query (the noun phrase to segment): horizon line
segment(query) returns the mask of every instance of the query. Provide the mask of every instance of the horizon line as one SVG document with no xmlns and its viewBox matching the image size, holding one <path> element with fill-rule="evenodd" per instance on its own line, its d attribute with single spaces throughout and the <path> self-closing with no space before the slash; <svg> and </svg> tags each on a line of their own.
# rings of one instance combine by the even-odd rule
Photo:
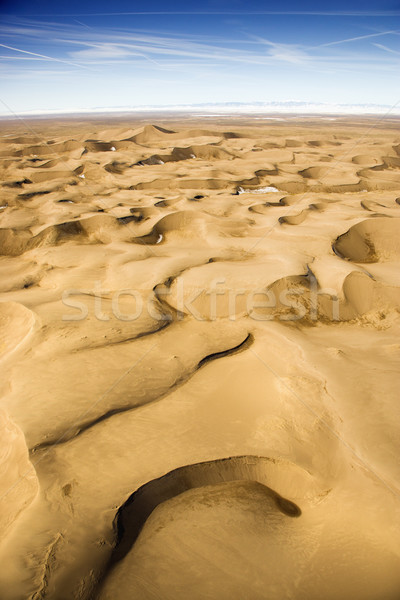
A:
<svg viewBox="0 0 400 600">
<path fill-rule="evenodd" d="M 297 101 L 245 102 L 233 102 L 175 105 L 152 105 L 101 107 L 61 109 L 37 109 L 32 110 L 0 112 L 0 119 L 17 119 L 23 117 L 33 117 L 86 115 L 148 113 L 178 113 L 195 114 L 201 111 L 205 111 L 204 116 L 225 117 L 267 115 L 287 116 L 292 115 L 301 116 L 322 115 L 357 116 L 376 115 L 400 117 L 400 109 L 397 105 L 369 103 L 365 104 L 350 104 Z M 207 110 L 215 111 L 220 114 L 207 114 Z"/>
</svg>

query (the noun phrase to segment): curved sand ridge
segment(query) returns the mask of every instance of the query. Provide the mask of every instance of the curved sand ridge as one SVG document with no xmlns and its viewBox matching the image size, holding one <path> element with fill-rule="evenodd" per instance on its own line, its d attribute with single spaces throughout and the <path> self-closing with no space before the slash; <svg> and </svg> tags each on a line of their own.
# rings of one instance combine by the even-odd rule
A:
<svg viewBox="0 0 400 600">
<path fill-rule="evenodd" d="M 126 344 L 119 343 L 102 345 L 81 349 L 78 355 L 61 354 L 57 360 L 53 360 L 53 373 L 57 375 L 57 380 L 51 383 L 51 393 L 57 395 L 58 401 L 47 406 L 47 419 L 45 423 L 39 410 L 48 380 L 48 357 L 35 359 L 36 369 L 31 385 L 36 391 L 31 401 L 31 414 L 24 414 L 24 403 L 16 400 L 12 412 L 18 416 L 19 422 L 28 428 L 26 436 L 30 447 L 36 450 L 57 443 L 64 442 L 93 427 L 98 423 L 117 414 L 136 410 L 143 406 L 161 399 L 167 394 L 187 381 L 210 362 L 244 351 L 252 344 L 253 339 L 251 335 L 240 330 L 232 331 L 222 322 L 205 338 L 206 328 L 201 324 L 173 324 L 170 316 L 166 315 L 166 320 L 155 320 L 156 325 L 147 331 L 147 335 L 139 334 L 128 339 Z M 140 359 L 142 375 L 140 380 L 132 376 L 125 379 L 117 395 L 111 390 L 100 403 L 93 403 L 93 394 L 100 394 L 108 375 L 107 371 L 100 377 L 95 371 L 95 365 L 102 364 L 117 373 L 122 365 L 130 366 L 131 361 L 135 362 Z M 163 335 L 161 348 L 157 348 L 147 357 L 138 355 L 132 342 L 136 339 L 145 343 L 147 338 L 159 333 Z M 72 372 L 81 382 L 80 392 L 73 394 L 66 386 Z M 154 378 L 152 366 L 156 356 L 162 363 L 158 376 Z M 190 333 L 193 348 L 184 349 L 184 341 Z M 17 388 L 21 393 L 26 384 L 23 374 Z M 170 352 L 174 352 L 173 362 L 166 360 Z M 155 343 L 150 340 L 150 347 Z"/>
<path fill-rule="evenodd" d="M 227 132 L 221 133 L 200 128 L 187 130 L 183 134 L 179 132 L 163 128 L 159 126 L 151 125 L 146 125 L 141 131 L 130 138 L 132 140 L 138 143 L 143 144 L 156 141 L 168 139 L 180 139 L 184 137 L 188 138 L 201 137 L 210 137 L 221 136 L 226 139 L 239 137 L 237 133 Z"/>
<path fill-rule="evenodd" d="M 35 318 L 32 312 L 24 306 L 18 303 L 12 302 L 0 302 L 0 360 L 18 348 L 29 336 L 33 329 L 35 322 Z"/>
<path fill-rule="evenodd" d="M 127 223 L 136 222 L 135 216 L 131 216 L 119 218 L 104 214 L 87 217 L 81 220 L 71 221 L 50 226 L 35 235 L 31 235 L 26 230 L 0 229 L 0 255 L 18 256 L 32 249 L 57 245 L 69 242 L 84 244 L 100 243 L 107 244 L 117 237 L 134 241 L 131 228 L 124 227 Z M 138 209 L 142 216 L 146 213 L 146 209 Z"/>
<path fill-rule="evenodd" d="M 23 434 L 19 427 L 12 421 L 4 410 L 0 410 L 0 535 L 0 540 L 4 540 L 7 532 L 13 526 L 20 513 L 30 505 L 36 496 L 39 488 L 36 473 L 29 459 L 28 451 Z"/>
<path fill-rule="evenodd" d="M 300 518 L 302 509 L 295 502 L 284 497 L 271 488 L 271 484 L 297 500 L 301 501 L 320 492 L 308 473 L 289 463 L 258 456 L 235 456 L 181 467 L 161 477 L 147 483 L 134 492 L 119 509 L 115 518 L 116 544 L 107 569 L 96 593 L 101 598 L 122 597 L 134 592 L 136 585 L 134 577 L 130 587 L 130 576 L 125 572 L 133 566 L 130 554 L 135 543 L 138 539 L 148 518 L 157 518 L 163 505 L 169 508 L 171 499 L 178 497 L 184 504 L 187 497 L 191 497 L 190 504 L 196 506 L 196 496 L 187 496 L 189 490 L 204 490 L 204 504 L 211 508 L 214 504 L 213 494 L 218 489 L 230 499 L 225 510 L 225 518 L 229 516 L 229 509 L 235 502 L 235 492 L 239 492 L 243 510 L 255 510 L 252 501 L 255 489 L 266 518 L 270 510 L 272 520 L 276 519 L 276 514 L 291 518 Z M 225 534 L 229 536 L 229 530 L 225 523 Z M 123 586 L 116 584 L 121 580 L 125 581 Z M 248 498 L 249 505 L 245 506 Z"/>
<path fill-rule="evenodd" d="M 177 244 L 179 241 L 186 243 L 194 235 L 204 237 L 202 238 L 226 235 L 237 236 L 245 234 L 249 229 L 249 222 L 245 220 L 232 220 L 229 222 L 222 221 L 213 216 L 206 214 L 200 214 L 191 210 L 185 211 L 176 211 L 158 220 L 149 233 L 142 237 L 136 239 L 135 241 L 140 243 L 144 242 L 150 244 L 159 244 L 165 239 L 174 240 Z"/>
<path fill-rule="evenodd" d="M 179 211 L 161 218 L 147 234 L 141 236 L 137 230 L 135 235 L 134 225 L 149 217 L 157 215 L 158 211 L 151 208 L 138 208 L 130 210 L 131 214 L 125 217 L 116 218 L 111 215 L 96 215 L 79 220 L 62 223 L 47 227 L 35 235 L 30 235 L 27 230 L 0 229 L 0 255 L 17 256 L 36 248 L 55 246 L 64 243 L 71 242 L 80 244 L 109 243 L 114 239 L 118 239 L 143 244 L 151 244 L 160 243 L 166 234 L 175 233 L 187 238 L 194 233 L 203 234 L 216 220 L 207 215 L 199 215 L 192 211 Z M 233 234 L 246 230 L 246 223 L 223 223 L 220 229 L 229 231 Z M 169 202 L 163 202 L 162 206 L 169 206 Z"/>
<path fill-rule="evenodd" d="M 112 563 L 120 560 L 127 554 L 139 535 L 147 519 L 158 505 L 191 489 L 211 485 L 235 481 L 255 481 L 263 484 L 274 501 L 278 510 L 290 517 L 300 517 L 301 509 L 293 502 L 281 496 L 267 486 L 271 477 L 271 473 L 276 467 L 274 461 L 263 457 L 239 456 L 181 467 L 161 477 L 146 484 L 133 493 L 130 497 L 118 511 L 116 518 L 117 541 L 115 550 L 112 556 Z M 296 490 L 296 483 L 292 480 L 292 491 Z"/>
<path fill-rule="evenodd" d="M 399 504 L 398 419 L 400 304 L 398 225 L 400 216 L 399 141 L 396 122 L 388 118 L 376 124 L 367 119 L 263 121 L 240 118 L 199 122 L 189 116 L 181 123 L 167 119 L 155 125 L 101 116 L 91 121 L 35 121 L 36 137 L 21 124 L 2 121 L 0 231 L 0 340 L 4 354 L 1 393 L 4 452 L 4 487 L 21 491 L 1 499 L 5 535 L 0 550 L 0 596 L 3 600 L 75 598 L 193 600 L 269 599 L 325 600 L 397 600 L 400 588 Z M 27 459 L 29 447 L 37 476 Z"/>
<path fill-rule="evenodd" d="M 217 146 L 205 145 L 194 145 L 187 147 L 174 147 L 170 154 L 156 154 L 149 157 L 138 162 L 137 165 L 150 165 L 163 164 L 167 162 L 176 162 L 193 159 L 201 159 L 206 160 L 219 159 L 217 160 L 225 159 L 229 160 L 235 157 L 222 148 Z"/>
<path fill-rule="evenodd" d="M 14 156 L 18 157 L 39 156 L 43 156 L 68 153 L 81 148 L 80 142 L 73 140 L 69 140 L 60 143 L 50 144 L 51 143 L 37 145 L 33 146 L 29 146 L 22 149 L 14 152 Z"/>
<path fill-rule="evenodd" d="M 243 285 L 243 280 L 230 276 L 230 286 L 223 285 L 223 274 L 240 271 L 235 263 L 217 263 L 197 267 L 169 280 L 164 284 L 155 288 L 157 295 L 178 312 L 189 312 L 205 320 L 248 315 L 257 320 L 266 321 L 279 321 L 283 324 L 299 323 L 303 325 L 319 322 L 343 322 L 356 319 L 372 311 L 385 307 L 396 308 L 400 303 L 400 288 L 377 281 L 371 276 L 362 272 L 354 271 L 343 277 L 341 288 L 325 290 L 312 272 L 304 275 L 288 275 L 271 282 L 263 281 L 260 275 L 259 265 L 248 263 L 246 276 L 247 284 Z M 214 284 L 214 297 L 205 283 L 211 280 Z"/>
<path fill-rule="evenodd" d="M 200 599 L 208 595 L 224 599 L 235 597 L 281 598 L 280 583 L 285 580 L 285 593 L 295 598 L 348 598 L 363 587 L 363 597 L 373 599 L 384 589 L 389 599 L 394 600 L 394 589 L 386 586 L 384 570 L 388 575 L 395 565 L 387 552 L 384 557 L 357 532 L 357 527 L 339 510 L 334 520 L 324 506 L 312 503 L 319 491 L 309 474 L 289 463 L 255 456 L 236 456 L 182 467 L 146 484 L 133 493 L 118 511 L 116 519 L 117 544 L 95 595 L 103 600 L 119 600 L 133 595 L 142 598 L 163 597 L 186 598 L 189 590 L 192 598 Z M 320 557 L 318 534 L 321 529 L 320 518 L 325 511 L 323 542 L 330 548 L 329 569 L 317 570 Z M 365 544 L 364 563 L 376 560 L 378 564 L 369 563 L 370 572 L 365 573 L 365 564 L 356 564 L 350 572 L 346 567 L 347 548 L 358 551 Z M 284 490 L 302 506 L 277 493 L 276 489 Z M 312 559 L 305 550 L 305 539 L 312 555 Z M 326 584 L 333 586 L 327 594 Z"/>
<path fill-rule="evenodd" d="M 372 155 L 367 154 L 365 155 L 357 155 L 352 157 L 352 162 L 358 165 L 371 165 L 371 166 L 380 164 L 381 163 L 381 159 Z"/>
<path fill-rule="evenodd" d="M 334 249 L 339 255 L 348 260 L 361 263 L 370 263 L 394 259 L 398 258 L 400 254 L 400 219 L 393 218 L 379 217 L 378 218 L 365 220 L 353 226 L 345 233 L 338 237 L 334 244 Z"/>
</svg>

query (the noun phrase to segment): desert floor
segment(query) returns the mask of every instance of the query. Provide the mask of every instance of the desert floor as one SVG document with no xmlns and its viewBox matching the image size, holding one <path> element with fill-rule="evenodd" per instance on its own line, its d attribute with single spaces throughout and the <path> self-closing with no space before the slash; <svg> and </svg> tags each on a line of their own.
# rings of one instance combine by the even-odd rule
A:
<svg viewBox="0 0 400 600">
<path fill-rule="evenodd" d="M 397 600 L 400 596 L 400 311 L 400 131 L 396 118 L 226 118 L 155 115 L 152 122 L 136 117 L 6 120 L 0 122 L 1 197 L 0 202 L 0 596 L 1 600 L 154 600 Z"/>
</svg>

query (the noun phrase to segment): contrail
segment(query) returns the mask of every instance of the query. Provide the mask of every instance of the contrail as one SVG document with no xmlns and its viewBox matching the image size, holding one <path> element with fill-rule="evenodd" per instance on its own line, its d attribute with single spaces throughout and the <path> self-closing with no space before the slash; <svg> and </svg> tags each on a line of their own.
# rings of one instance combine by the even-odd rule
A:
<svg viewBox="0 0 400 600">
<path fill-rule="evenodd" d="M 38 57 L 42 59 L 58 62 L 78 67 L 79 68 L 87 69 L 91 70 L 88 67 L 72 62 L 40 54 L 20 49 L 3 44 L 0 44 L 0 48 L 1 47 L 26 54 L 33 56 Z"/>
<path fill-rule="evenodd" d="M 388 46 L 381 45 L 383 44 L 374 43 L 374 47 L 375 45 L 376 47 L 386 51 L 392 53 L 396 55 L 400 55 L 400 52 L 387 47 Z"/>
<path fill-rule="evenodd" d="M 385 31 L 383 32 L 364 35 L 345 39 L 326 43 L 315 46 L 316 47 L 323 47 L 341 44 L 343 43 L 356 41 L 370 38 L 377 37 L 390 34 L 394 34 L 398 35 L 400 32 L 397 30 L 388 30 L 390 31 Z"/>
</svg>

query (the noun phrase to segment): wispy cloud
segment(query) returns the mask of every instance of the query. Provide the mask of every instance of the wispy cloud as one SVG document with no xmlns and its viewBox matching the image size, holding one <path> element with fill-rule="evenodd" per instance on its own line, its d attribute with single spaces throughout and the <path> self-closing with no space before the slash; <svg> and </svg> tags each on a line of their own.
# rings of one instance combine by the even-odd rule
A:
<svg viewBox="0 0 400 600">
<path fill-rule="evenodd" d="M 400 52 L 396 50 L 394 50 L 384 45 L 376 43 L 373 44 L 373 45 L 380 49 L 381 49 L 392 54 L 399 55 L 400 55 Z"/>
<path fill-rule="evenodd" d="M 48 61 L 52 61 L 66 64 L 74 66 L 79 68 L 88 69 L 87 66 L 76 63 L 66 60 L 52 57 L 41 54 L 10 46 L 0 43 L 0 47 L 35 57 L 41 59 Z"/>
<path fill-rule="evenodd" d="M 311 57 L 304 51 L 303 47 L 297 44 L 289 44 L 279 43 L 257 36 L 252 35 L 251 37 L 262 45 L 269 47 L 266 55 L 279 61 L 288 62 L 294 64 L 305 64 Z"/>
<path fill-rule="evenodd" d="M 184 58 L 194 61 L 205 60 L 211 60 L 215 63 L 241 63 L 259 65 L 272 65 L 284 62 L 294 64 L 305 64 L 312 59 L 300 45 L 279 43 L 252 35 L 252 42 L 257 44 L 259 48 L 243 49 L 234 48 L 226 41 L 221 41 L 219 45 L 210 43 L 189 37 L 183 38 L 152 34 L 145 35 L 133 32 L 129 35 L 122 33 L 113 35 L 110 40 L 101 44 L 96 44 L 78 39 L 61 39 L 62 43 L 89 46 L 93 47 L 93 50 L 81 50 L 68 52 L 69 57 L 81 60 L 96 60 L 100 58 L 118 58 L 124 56 L 127 60 L 132 56 L 143 56 L 151 61 L 151 55 L 155 63 L 160 67 L 168 57 Z"/>
<path fill-rule="evenodd" d="M 341 40 L 314 47 L 298 44 L 283 43 L 255 36 L 245 36 L 250 39 L 250 46 L 238 45 L 236 40 L 219 39 L 219 43 L 211 43 L 208 35 L 172 35 L 108 29 L 94 29 L 90 30 L 70 25 L 62 27 L 52 24 L 44 24 L 44 34 L 35 23 L 31 28 L 27 26 L 23 37 L 25 41 L 29 40 L 33 50 L 27 50 L 14 46 L 2 44 L 3 47 L 21 54 L 43 60 L 57 62 L 83 69 L 108 68 L 114 64 L 138 66 L 138 59 L 158 70 L 196 70 L 205 62 L 214 68 L 230 65 L 249 65 L 271 67 L 282 65 L 310 69 L 331 70 L 334 65 L 336 71 L 342 69 L 346 72 L 350 69 L 358 70 L 363 68 L 374 69 L 377 64 L 385 62 L 377 57 L 354 53 L 339 54 L 330 52 L 323 46 L 334 46 L 346 40 Z M 44 38 L 52 52 L 47 54 L 36 52 L 37 37 Z M 12 30 L 18 29 L 18 36 L 22 37 L 21 26 Z M 385 68 L 393 66 L 386 62 Z M 360 37 L 374 37 L 378 34 Z M 379 33 L 384 36 L 390 32 Z M 58 54 L 52 57 L 53 52 Z"/>
<path fill-rule="evenodd" d="M 84 49 L 70 52 L 69 55 L 75 58 L 86 60 L 96 59 L 100 59 L 105 58 L 105 59 L 127 57 L 131 56 L 132 53 L 128 50 L 116 44 L 104 43 L 106 44 L 86 44 L 90 47 Z"/>
<path fill-rule="evenodd" d="M 329 42 L 315 46 L 317 48 L 332 46 L 347 43 L 354 42 L 371 38 L 384 36 L 393 34 L 398 35 L 400 34 L 400 30 L 391 30 L 387 31 L 370 34 L 343 39 L 335 41 Z"/>
<path fill-rule="evenodd" d="M 51 91 L 50 97 L 55 104 L 63 97 L 59 83 L 64 69 L 66 95 L 76 102 L 71 89 L 80 90 L 88 96 L 103 96 L 106 102 L 114 103 L 116 98 L 137 103 L 158 99 L 162 85 L 164 97 L 172 98 L 179 93 L 182 98 L 209 98 L 219 92 L 221 98 L 267 98 L 287 94 L 309 98 L 309 94 L 329 99 L 337 86 L 337 98 L 348 93 L 349 99 L 369 97 L 353 82 L 363 80 L 368 93 L 371 71 L 387 82 L 394 80 L 393 74 L 398 72 L 398 52 L 389 48 L 400 32 L 387 26 L 387 30 L 339 39 L 341 28 L 332 29 L 329 25 L 323 37 L 319 31 L 317 40 L 329 39 L 326 34 L 332 35 L 333 40 L 319 45 L 311 45 L 312 37 L 308 29 L 303 36 L 297 30 L 295 41 L 291 29 L 267 27 L 265 37 L 255 36 L 262 30 L 257 27 L 247 32 L 240 21 L 235 29 L 230 26 L 225 28 L 220 36 L 215 28 L 195 27 L 181 28 L 178 32 L 128 28 L 128 19 L 119 19 L 120 27 L 104 26 L 88 26 L 73 19 L 61 22 L 22 19 L 0 24 L 2 38 L 0 62 L 3 77 L 13 79 L 16 102 L 20 102 L 21 93 L 14 81 L 40 79 Z M 396 85 L 387 84 L 388 98 L 395 94 Z M 67 84 L 75 78 L 75 88 Z M 104 81 L 112 81 L 112 85 L 104 87 Z M 356 23 L 353 31 L 358 33 L 360 29 Z M 387 45 L 372 42 L 388 41 Z M 57 86 L 52 85 L 57 76 Z M 93 73 L 88 76 L 84 69 Z M 55 63 L 52 70 L 50 61 Z"/>
<path fill-rule="evenodd" d="M 36 81 L 48 79 L 49 77 L 53 80 L 57 77 L 61 82 L 70 81 L 76 81 L 76 72 L 72 70 L 41 69 L 29 68 L 28 70 L 20 71 L 2 71 L 2 78 L 19 81 L 28 80 Z"/>
<path fill-rule="evenodd" d="M 18 52 L 48 60 L 66 63 L 81 68 L 90 68 L 95 65 L 123 64 L 140 58 L 160 69 L 173 69 L 172 60 L 187 61 L 187 67 L 198 62 L 210 61 L 210 64 L 247 64 L 271 66 L 283 64 L 296 65 L 309 69 L 325 65 L 330 68 L 334 62 L 338 69 L 361 68 L 367 61 L 372 68 L 375 62 L 383 61 L 375 51 L 375 58 L 371 51 L 369 55 L 347 50 L 345 54 L 329 52 L 330 48 L 381 36 L 399 35 L 399 30 L 391 30 L 327 42 L 319 45 L 297 44 L 263 38 L 241 32 L 236 40 L 223 37 L 213 39 L 208 33 L 203 35 L 185 32 L 171 34 L 119 29 L 86 28 L 78 25 L 31 21 L 24 24 L 0 25 L 0 33 L 30 42 L 29 51 L 13 45 L 3 46 Z M 35 52 L 40 39 L 41 47 L 46 43 L 51 53 Z"/>
</svg>

